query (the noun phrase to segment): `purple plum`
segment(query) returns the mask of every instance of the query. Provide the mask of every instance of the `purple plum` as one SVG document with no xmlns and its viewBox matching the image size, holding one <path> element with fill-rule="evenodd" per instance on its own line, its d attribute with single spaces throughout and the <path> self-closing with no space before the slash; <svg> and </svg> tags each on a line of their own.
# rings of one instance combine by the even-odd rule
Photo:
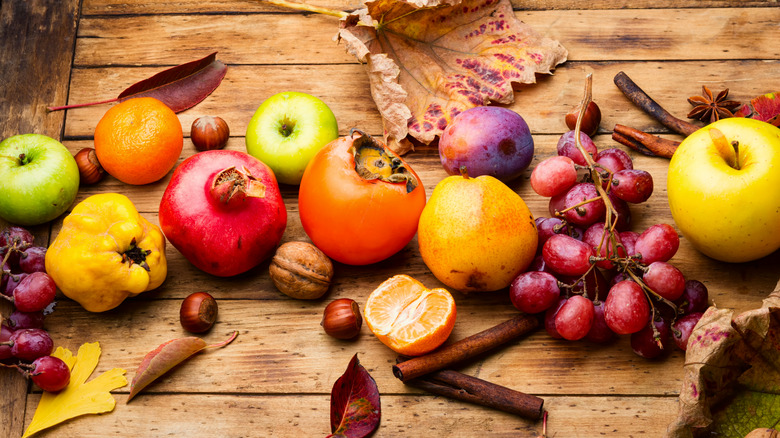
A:
<svg viewBox="0 0 780 438">
<path fill-rule="evenodd" d="M 484 175 L 489 175 L 505 182 L 518 177 L 527 169 L 532 160 L 534 152 L 534 143 L 527 124 L 519 114 L 506 108 L 489 106 L 472 108 L 457 115 L 445 129 L 439 141 L 439 155 L 444 168 L 450 175 L 459 175 L 464 165 L 468 176 L 474 177 Z"/>
</svg>

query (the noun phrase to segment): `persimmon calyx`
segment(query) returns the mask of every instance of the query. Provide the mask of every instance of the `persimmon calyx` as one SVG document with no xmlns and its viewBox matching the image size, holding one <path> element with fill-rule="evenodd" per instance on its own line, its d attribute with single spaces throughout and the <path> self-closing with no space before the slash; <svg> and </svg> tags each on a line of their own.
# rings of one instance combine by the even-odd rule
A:
<svg viewBox="0 0 780 438">
<path fill-rule="evenodd" d="M 354 156 L 355 170 L 361 178 L 367 181 L 378 180 L 390 183 L 405 183 L 407 193 L 413 191 L 418 185 L 417 180 L 400 158 L 369 135 L 357 129 L 352 129 L 353 142 L 349 152 Z M 354 133 L 359 133 L 359 137 L 355 138 Z"/>
</svg>

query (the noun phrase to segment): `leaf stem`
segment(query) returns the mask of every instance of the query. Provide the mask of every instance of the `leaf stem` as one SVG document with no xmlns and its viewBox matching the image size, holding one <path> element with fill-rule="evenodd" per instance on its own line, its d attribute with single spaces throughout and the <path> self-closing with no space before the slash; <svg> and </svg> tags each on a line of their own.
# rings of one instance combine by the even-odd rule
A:
<svg viewBox="0 0 780 438">
<path fill-rule="evenodd" d="M 47 107 L 47 110 L 51 112 L 61 110 L 68 109 L 77 108 L 95 105 L 109 103 L 114 102 L 119 100 L 119 98 L 115 98 L 103 101 L 79 104 L 68 105 L 56 107 Z"/>
<path fill-rule="evenodd" d="M 307 3 L 290 2 L 283 0 L 260 0 L 266 3 L 301 11 L 306 11 L 343 18 L 349 15 L 348 12 L 318 7 L 306 4 Z"/>
<path fill-rule="evenodd" d="M 230 337 L 225 341 L 210 345 L 208 345 L 203 348 L 220 348 L 225 346 L 229 344 L 234 340 L 235 340 L 238 335 L 238 331 L 237 330 L 232 333 Z"/>
</svg>

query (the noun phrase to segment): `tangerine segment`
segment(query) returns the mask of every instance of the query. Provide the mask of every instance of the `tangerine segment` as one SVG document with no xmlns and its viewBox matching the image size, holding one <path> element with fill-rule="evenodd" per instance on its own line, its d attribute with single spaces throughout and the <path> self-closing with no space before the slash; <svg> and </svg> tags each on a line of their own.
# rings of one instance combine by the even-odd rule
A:
<svg viewBox="0 0 780 438">
<path fill-rule="evenodd" d="M 378 339 L 397 353 L 412 356 L 421 355 L 433 350 L 446 341 L 455 326 L 456 308 L 454 300 L 449 292 L 443 288 L 428 289 L 420 282 L 406 275 L 397 275 L 387 280 L 371 293 L 365 306 L 364 314 L 367 325 Z"/>
</svg>

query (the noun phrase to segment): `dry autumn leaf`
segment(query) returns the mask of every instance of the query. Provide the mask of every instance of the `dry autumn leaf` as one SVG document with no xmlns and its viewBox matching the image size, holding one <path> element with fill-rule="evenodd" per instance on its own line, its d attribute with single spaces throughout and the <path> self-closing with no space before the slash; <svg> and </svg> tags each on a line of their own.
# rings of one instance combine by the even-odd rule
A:
<svg viewBox="0 0 780 438">
<path fill-rule="evenodd" d="M 775 428 L 780 421 L 780 412 L 776 409 L 780 401 L 780 290 L 777 289 L 764 300 L 762 308 L 749 311 L 734 317 L 733 311 L 711 308 L 706 312 L 691 334 L 685 360 L 685 373 L 679 399 L 680 403 L 678 418 L 669 426 L 666 436 L 670 438 L 682 438 L 703 436 L 736 437 L 742 438 L 757 428 Z"/>
<path fill-rule="evenodd" d="M 115 406 L 115 400 L 109 391 L 125 386 L 127 382 L 124 369 L 114 368 L 87 382 L 86 381 L 96 368 L 101 352 L 100 345 L 96 342 L 84 344 L 80 347 L 75 358 L 69 350 L 59 347 L 52 355 L 63 360 L 71 370 L 70 382 L 66 388 L 56 393 L 44 392 L 33 417 L 23 436 L 25 438 L 33 435 L 40 431 L 75 417 L 88 414 L 98 414 L 112 411 Z"/>
<path fill-rule="evenodd" d="M 549 73 L 556 65 L 566 61 L 567 51 L 556 41 L 543 37 L 517 18 L 508 0 L 378 0 L 366 2 L 366 7 L 342 18 L 338 38 L 346 42 L 348 51 L 367 66 L 373 98 L 383 118 L 385 139 L 389 147 L 400 155 L 413 149 L 407 134 L 426 145 L 439 135 L 454 116 L 467 109 L 492 102 L 507 104 L 514 100 L 512 83 L 535 83 L 535 73 Z"/>
<path fill-rule="evenodd" d="M 139 392 L 155 380 L 169 371 L 177 365 L 191 357 L 193 355 L 207 348 L 221 348 L 231 343 L 237 337 L 238 333 L 236 330 L 226 341 L 211 345 L 207 345 L 203 339 L 196 337 L 190 337 L 174 339 L 163 343 L 144 357 L 130 385 L 130 391 L 126 403 L 136 396 Z"/>
</svg>

